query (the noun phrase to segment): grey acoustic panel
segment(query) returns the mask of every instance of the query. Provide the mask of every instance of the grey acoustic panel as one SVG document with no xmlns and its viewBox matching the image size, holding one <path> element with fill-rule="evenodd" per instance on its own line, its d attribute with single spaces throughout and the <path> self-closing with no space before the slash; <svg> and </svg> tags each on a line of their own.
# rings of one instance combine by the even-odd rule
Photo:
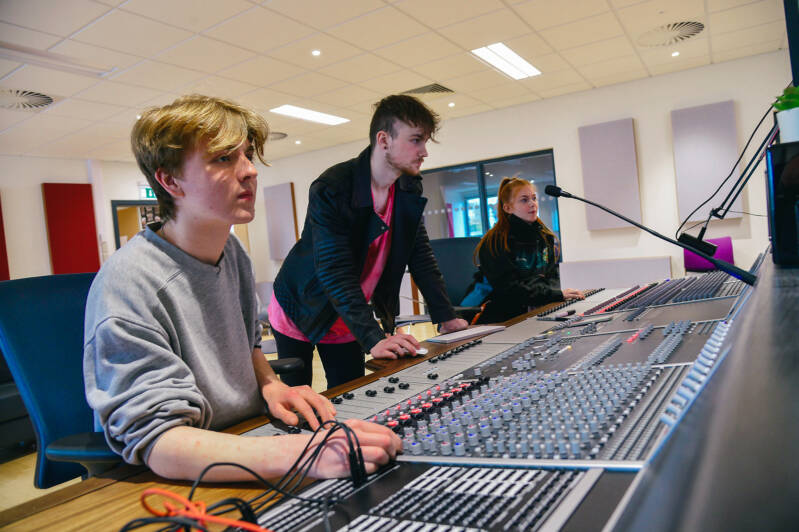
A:
<svg viewBox="0 0 799 532">
<path fill-rule="evenodd" d="M 296 242 L 298 238 L 296 211 L 294 196 L 293 183 L 284 183 L 263 188 L 266 215 L 267 231 L 269 243 L 270 255 L 271 260 L 283 260 Z"/>
<path fill-rule="evenodd" d="M 617 120 L 578 128 L 582 166 L 584 197 L 618 212 L 637 222 L 641 223 L 641 212 L 639 192 L 637 162 L 632 118 Z M 611 229 L 630 226 L 625 222 L 591 205 L 586 205 L 587 226 L 589 230 Z"/>
<path fill-rule="evenodd" d="M 679 219 L 683 220 L 715 191 L 730 171 L 738 156 L 737 133 L 734 104 L 732 100 L 712 104 L 675 110 L 671 112 L 674 157 Z M 697 220 L 706 219 L 712 208 L 718 207 L 726 196 L 737 177 L 735 172 L 730 180 L 708 204 L 701 207 L 689 220 Z M 739 197 L 732 206 L 732 210 L 741 211 L 741 198 Z M 730 213 L 729 217 L 741 217 L 739 213 Z"/>
<path fill-rule="evenodd" d="M 669 256 L 598 260 L 563 262 L 560 266 L 560 280 L 562 288 L 574 288 L 578 289 L 603 287 L 608 288 L 615 288 L 628 287 L 653 281 L 671 278 L 671 260 Z"/>
</svg>

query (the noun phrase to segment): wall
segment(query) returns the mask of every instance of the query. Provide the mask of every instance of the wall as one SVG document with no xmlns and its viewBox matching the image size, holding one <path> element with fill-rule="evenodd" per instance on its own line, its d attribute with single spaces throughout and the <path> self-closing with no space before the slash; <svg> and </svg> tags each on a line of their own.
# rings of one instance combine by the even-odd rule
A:
<svg viewBox="0 0 799 532">
<path fill-rule="evenodd" d="M 581 126 L 630 117 L 634 118 L 643 224 L 671 237 L 679 225 L 671 139 L 670 110 L 728 100 L 735 102 L 739 147 L 743 147 L 750 133 L 773 99 L 791 79 L 787 51 L 781 51 L 659 76 L 446 121 L 439 136 L 440 144 L 430 144 L 425 168 L 430 169 L 471 161 L 550 148 L 554 150 L 556 180 L 559 186 L 577 195 L 583 194 L 577 129 Z M 683 271 L 681 250 L 634 228 L 588 231 L 584 205 L 574 200 L 559 199 L 564 260 L 570 261 L 671 255 L 673 275 L 680 276 Z M 275 161 L 260 174 L 261 185 L 294 180 L 299 222 L 304 223 L 308 185 L 324 168 L 355 155 L 367 144 L 365 140 Z M 712 222 L 706 236 L 732 235 L 737 263 L 747 268 L 767 244 L 767 218 L 745 216 L 741 219 Z M 258 219 L 264 215 L 258 212 L 251 235 L 257 279 L 272 280 L 279 267 L 260 243 L 266 234 Z M 744 211 L 765 215 L 766 203 L 762 165 L 743 194 Z M 771 123 L 768 118 L 753 144 L 758 145 Z"/>
</svg>

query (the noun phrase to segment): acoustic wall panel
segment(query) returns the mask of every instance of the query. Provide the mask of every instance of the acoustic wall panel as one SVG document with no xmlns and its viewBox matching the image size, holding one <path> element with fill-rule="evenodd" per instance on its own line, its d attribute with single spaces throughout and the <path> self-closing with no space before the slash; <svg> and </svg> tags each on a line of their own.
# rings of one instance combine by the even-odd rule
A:
<svg viewBox="0 0 799 532">
<path fill-rule="evenodd" d="M 734 104 L 731 100 L 712 104 L 675 110 L 671 112 L 673 143 L 679 218 L 683 220 L 718 188 L 722 181 L 729 173 L 738 156 L 738 146 Z M 697 211 L 689 220 L 702 220 L 707 218 L 712 208 L 720 206 L 739 174 L 735 171 L 730 180 L 713 199 Z M 731 210 L 742 211 L 740 196 L 734 203 Z M 728 219 L 742 214 L 729 212 Z"/>
<path fill-rule="evenodd" d="M 0 201 L 0 281 L 10 280 L 10 276 L 4 230 L 4 221 L 2 213 L 2 204 Z"/>
<path fill-rule="evenodd" d="M 632 118 L 579 127 L 578 131 L 583 175 L 584 197 L 618 212 L 637 222 L 641 222 L 641 213 L 638 182 L 638 174 L 633 122 Z M 596 230 L 629 227 L 629 224 L 593 206 L 586 205 L 587 226 L 589 230 Z"/>
<path fill-rule="evenodd" d="M 269 242 L 270 256 L 271 260 L 283 260 L 296 242 L 299 236 L 297 223 L 293 183 L 290 182 L 263 188 L 266 215 L 267 231 Z"/>
<path fill-rule="evenodd" d="M 53 274 L 82 273 L 99 271 L 100 263 L 91 184 L 57 183 L 42 183 L 42 189 L 45 217 Z"/>
</svg>

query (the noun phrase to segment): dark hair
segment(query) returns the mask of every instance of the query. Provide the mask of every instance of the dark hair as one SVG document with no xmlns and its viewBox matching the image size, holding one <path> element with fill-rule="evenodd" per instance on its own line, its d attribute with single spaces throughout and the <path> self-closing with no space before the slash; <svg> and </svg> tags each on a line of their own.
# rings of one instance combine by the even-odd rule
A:
<svg viewBox="0 0 799 532">
<path fill-rule="evenodd" d="M 208 153 L 234 149 L 247 140 L 251 142 L 258 159 L 265 164 L 264 147 L 269 131 L 267 123 L 260 115 L 233 102 L 224 99 L 193 94 L 181 97 L 170 104 L 145 110 L 135 124 L 131 134 L 132 150 L 139 167 L 146 177 L 157 198 L 162 221 L 175 218 L 176 206 L 172 197 L 154 177 L 159 168 L 179 177 L 186 153 L 196 147 L 202 138 L 206 140 Z"/>
<path fill-rule="evenodd" d="M 528 181 L 516 177 L 504 177 L 501 181 L 498 192 L 496 205 L 497 213 L 497 222 L 483 237 L 478 244 L 474 253 L 474 261 L 476 265 L 481 248 L 486 245 L 490 254 L 495 256 L 504 251 L 509 251 L 508 238 L 510 227 L 509 214 L 505 212 L 503 206 L 512 202 L 518 190 L 524 187 L 531 187 L 535 190 L 535 186 Z M 539 216 L 534 223 L 538 225 L 542 233 L 556 239 L 555 234 L 542 222 Z M 559 252 L 557 242 L 554 247 L 555 261 Z"/>
<path fill-rule="evenodd" d="M 399 94 L 385 97 L 374 105 L 374 110 L 370 126 L 370 143 L 373 148 L 376 143 L 376 136 L 379 131 L 386 131 L 393 138 L 397 135 L 393 125 L 398 120 L 414 127 L 419 127 L 435 142 L 434 134 L 438 131 L 440 119 L 439 115 L 430 109 L 419 100 L 411 96 Z"/>
</svg>

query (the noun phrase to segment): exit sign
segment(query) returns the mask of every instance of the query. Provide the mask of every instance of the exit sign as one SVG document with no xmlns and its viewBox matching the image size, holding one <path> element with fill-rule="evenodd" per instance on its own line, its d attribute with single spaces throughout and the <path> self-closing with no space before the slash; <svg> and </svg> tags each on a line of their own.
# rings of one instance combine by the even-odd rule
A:
<svg viewBox="0 0 799 532">
<path fill-rule="evenodd" d="M 151 200 L 155 200 L 156 196 L 152 188 L 144 185 L 139 185 L 139 199 Z"/>
</svg>

